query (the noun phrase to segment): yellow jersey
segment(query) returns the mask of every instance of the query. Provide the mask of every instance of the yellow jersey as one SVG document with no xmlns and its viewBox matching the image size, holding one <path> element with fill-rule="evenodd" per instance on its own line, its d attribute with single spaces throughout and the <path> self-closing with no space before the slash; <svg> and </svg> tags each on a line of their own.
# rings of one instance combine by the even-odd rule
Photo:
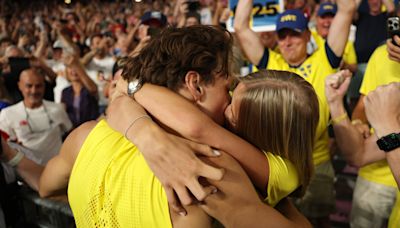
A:
<svg viewBox="0 0 400 228">
<path fill-rule="evenodd" d="M 277 203 L 284 198 L 288 196 L 293 192 L 299 187 L 299 180 L 297 171 L 293 164 L 288 160 L 279 156 L 273 154 L 269 152 L 264 153 L 268 160 L 269 164 L 269 179 L 267 189 L 267 196 L 264 201 L 266 203 L 271 206 L 275 207 Z"/>
<path fill-rule="evenodd" d="M 332 67 L 328 59 L 325 45 L 322 45 L 299 66 L 297 67 L 290 66 L 285 60 L 282 55 L 270 50 L 266 50 L 268 56 L 266 64 L 266 69 L 273 70 L 282 70 L 296 73 L 301 76 L 311 84 L 316 92 L 319 102 L 319 112 L 320 116 L 316 134 L 316 141 L 313 152 L 313 161 L 314 165 L 318 165 L 331 159 L 330 158 L 328 143 L 329 138 L 327 129 L 330 115 L 327 100 L 325 94 L 325 78 L 329 75 L 337 72 L 337 69 Z M 263 67 L 262 65 L 258 67 Z"/>
<path fill-rule="evenodd" d="M 156 228 L 161 227 L 165 228 L 172 227 L 166 194 L 161 184 L 151 171 L 143 157 L 136 147 L 127 140 L 120 133 L 116 132 L 109 127 L 105 120 L 101 120 L 90 133 L 84 143 L 74 164 L 70 178 L 68 189 L 68 195 L 69 201 L 75 220 L 77 227 L 89 228 L 90 227 L 152 227 Z"/>
<path fill-rule="evenodd" d="M 354 45 L 354 42 L 350 41 L 349 40 L 346 44 L 343 54 L 343 58 L 342 56 L 343 61 L 347 63 L 348 64 L 357 64 L 357 58 Z M 317 46 L 318 47 L 322 47 L 325 43 L 325 39 L 321 36 L 319 35 L 315 29 L 312 29 L 311 32 L 312 36 L 314 39 Z"/>
<path fill-rule="evenodd" d="M 375 50 L 370 59 L 368 63 L 361 87 L 360 88 L 360 93 L 364 95 L 368 95 L 368 93 L 376 89 L 378 86 L 388 84 L 392 82 L 400 82 L 400 63 L 393 61 L 388 58 L 387 47 L 386 45 L 382 45 Z M 389 167 L 386 160 L 382 160 L 363 167 L 359 171 L 359 175 L 365 179 L 374 182 L 382 184 L 389 186 L 397 187 L 396 183 Z"/>
</svg>

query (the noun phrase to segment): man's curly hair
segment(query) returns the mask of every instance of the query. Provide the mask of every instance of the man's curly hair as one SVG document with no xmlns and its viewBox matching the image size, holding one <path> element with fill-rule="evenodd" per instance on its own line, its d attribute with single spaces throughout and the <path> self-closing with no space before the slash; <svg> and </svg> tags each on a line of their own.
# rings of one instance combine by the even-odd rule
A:
<svg viewBox="0 0 400 228">
<path fill-rule="evenodd" d="M 230 64 L 232 45 L 232 37 L 230 33 L 221 27 L 199 25 L 183 28 L 166 28 L 156 37 L 151 40 L 140 52 L 137 56 L 130 58 L 125 61 L 122 76 L 126 80 L 131 81 L 138 78 L 143 83 L 150 83 L 167 87 L 173 90 L 177 90 L 184 83 L 185 77 L 188 71 L 195 71 L 200 74 L 204 83 L 213 83 L 215 74 L 227 77 L 231 74 Z"/>
</svg>

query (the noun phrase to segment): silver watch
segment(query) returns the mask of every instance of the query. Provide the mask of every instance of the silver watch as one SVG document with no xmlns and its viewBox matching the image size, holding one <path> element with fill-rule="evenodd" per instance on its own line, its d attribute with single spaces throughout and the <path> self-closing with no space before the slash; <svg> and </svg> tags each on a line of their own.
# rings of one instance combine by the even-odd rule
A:
<svg viewBox="0 0 400 228">
<path fill-rule="evenodd" d="M 129 82 L 128 85 L 127 89 L 127 93 L 130 97 L 134 97 L 132 96 L 142 87 L 142 83 L 141 80 L 137 79 L 134 80 Z"/>
</svg>

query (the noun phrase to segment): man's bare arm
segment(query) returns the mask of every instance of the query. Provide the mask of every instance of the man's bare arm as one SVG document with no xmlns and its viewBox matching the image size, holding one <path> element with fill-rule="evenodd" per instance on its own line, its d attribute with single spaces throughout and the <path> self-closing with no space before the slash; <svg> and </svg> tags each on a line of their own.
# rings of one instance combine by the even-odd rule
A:
<svg viewBox="0 0 400 228">
<path fill-rule="evenodd" d="M 84 141 L 89 133 L 96 124 L 98 122 L 92 121 L 83 124 L 76 129 L 70 133 L 64 142 L 61 148 L 60 153 L 49 161 L 44 170 L 40 179 L 39 189 L 39 193 L 41 197 L 47 197 L 66 194 L 66 190 L 68 186 L 69 179 L 74 163 Z"/>
<path fill-rule="evenodd" d="M 400 83 L 392 83 L 387 85 L 378 87 L 376 90 L 369 93 L 365 100 L 366 113 L 369 121 L 374 128 L 377 135 L 378 136 L 375 141 L 379 138 L 388 135 L 392 133 L 400 133 L 400 124 L 399 120 L 400 114 L 400 100 L 395 98 L 397 98 L 400 96 Z M 384 153 L 382 150 L 381 153 L 385 154 L 388 162 L 392 172 L 400 189 L 400 168 L 399 164 L 400 160 L 400 149 L 398 148 L 394 150 Z"/>
<path fill-rule="evenodd" d="M 376 136 L 373 135 L 367 138 L 352 124 L 347 116 L 343 103 L 343 97 L 350 83 L 350 72 L 342 71 L 327 77 L 325 87 L 326 95 L 330 109 L 333 127 L 335 132 L 335 138 L 340 149 L 346 160 L 353 165 L 360 167 L 365 165 L 385 158 L 384 154 L 377 148 L 375 141 Z"/>
<path fill-rule="evenodd" d="M 235 16 L 234 21 L 234 25 L 235 33 L 245 54 L 252 64 L 256 65 L 259 64 L 264 52 L 264 47 L 259 37 L 249 26 L 251 13 L 252 12 L 253 0 L 239 0 L 237 7 Z"/>
<path fill-rule="evenodd" d="M 342 56 L 348 39 L 350 28 L 352 21 L 353 15 L 356 9 L 356 5 L 355 0 L 337 0 L 338 9 L 337 13 L 334 18 L 330 28 L 327 40 L 329 46 L 335 54 L 336 56 L 340 57 Z"/>
</svg>

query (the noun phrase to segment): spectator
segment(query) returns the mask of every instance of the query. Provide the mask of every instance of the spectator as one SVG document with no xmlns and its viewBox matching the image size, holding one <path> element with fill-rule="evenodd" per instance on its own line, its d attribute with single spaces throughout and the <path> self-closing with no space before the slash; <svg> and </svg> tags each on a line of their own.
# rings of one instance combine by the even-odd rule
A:
<svg viewBox="0 0 400 228">
<path fill-rule="evenodd" d="M 368 224 L 360 223 L 363 220 L 363 212 L 371 208 L 370 214 L 374 215 L 377 220 L 371 220 L 370 215 L 368 220 L 377 224 L 383 224 L 389 215 L 396 196 L 396 184 L 391 173 L 388 165 L 386 161 L 380 161 L 364 167 L 360 169 L 353 199 L 352 222 L 355 226 L 364 226 Z M 377 48 L 369 60 L 368 64 L 360 90 L 361 96 L 356 106 L 352 115 L 352 122 L 363 135 L 368 136 L 369 132 L 368 122 L 365 113 L 364 97 L 370 92 L 376 89 L 378 86 L 388 84 L 392 82 L 400 82 L 399 73 L 400 67 L 400 63 L 389 59 L 386 44 Z M 360 197 L 359 191 L 366 195 L 369 191 L 371 195 L 366 202 L 363 197 Z M 383 208 L 377 210 L 376 205 L 381 205 Z M 387 202 L 385 205 L 383 202 Z"/>
<path fill-rule="evenodd" d="M 98 88 L 99 104 L 99 113 L 103 113 L 108 103 L 103 92 L 105 83 L 111 78 L 112 68 L 115 62 L 115 58 L 109 55 L 107 51 L 109 47 L 109 38 L 96 34 L 91 37 L 90 41 L 90 45 L 91 51 L 85 55 L 81 61 L 86 67 L 86 71 L 89 76 L 96 84 Z"/>
<path fill-rule="evenodd" d="M 374 51 L 386 38 L 387 31 L 386 30 L 386 23 L 388 16 L 388 14 L 393 13 L 395 8 L 392 0 L 357 0 L 357 6 L 359 6 L 357 13 L 355 17 L 355 24 L 357 27 L 355 41 L 355 48 L 357 56 L 357 63 L 367 63 L 370 57 Z M 382 13 L 382 2 L 386 7 L 387 11 Z M 369 39 L 365 39 L 366 36 Z"/>
<path fill-rule="evenodd" d="M 316 21 L 316 25 L 315 30 L 311 30 L 313 37 L 317 44 L 318 47 L 324 44 L 324 40 L 327 39 L 329 32 L 333 19 L 337 12 L 337 8 L 336 4 L 333 4 L 328 2 L 320 4 L 317 14 Z M 352 72 L 355 73 L 357 69 L 357 59 L 354 47 L 354 43 L 350 41 L 347 41 L 345 49 L 343 55 L 343 59 L 341 65 L 341 69 L 348 69 Z"/>
<path fill-rule="evenodd" d="M 317 142 L 313 154 L 315 169 L 315 175 L 312 179 L 308 191 L 303 199 L 298 201 L 297 204 L 301 212 L 306 215 L 316 227 L 329 227 L 329 215 L 335 208 L 333 183 L 334 173 L 330 158 L 328 146 L 328 135 L 327 128 L 329 117 L 329 109 L 325 99 L 324 88 L 324 78 L 329 75 L 335 72 L 340 63 L 343 52 L 346 44 L 355 6 L 355 1 L 349 1 L 337 0 L 338 11 L 333 21 L 325 44 L 311 55 L 307 55 L 307 44 L 310 39 L 310 32 L 307 26 L 308 21 L 300 10 L 288 10 L 278 16 L 277 26 L 278 44 L 281 55 L 269 49 L 265 49 L 256 33 L 250 29 L 249 24 L 250 16 L 252 8 L 252 1 L 244 0 L 240 0 L 237 7 L 234 25 L 235 31 L 244 52 L 250 61 L 260 69 L 266 68 L 268 69 L 285 70 L 297 73 L 311 83 L 319 96 L 320 110 L 320 121 L 318 125 L 316 138 Z"/>
<path fill-rule="evenodd" d="M 9 140 L 20 143 L 24 146 L 32 150 L 32 154 L 26 154 L 26 156 L 41 165 L 45 165 L 47 161 L 57 154 L 61 146 L 62 140 L 62 136 L 71 129 L 72 125 L 62 107 L 49 101 L 43 100 L 44 90 L 44 77 L 33 67 L 22 72 L 18 85 L 23 95 L 24 100 L 16 104 L 6 108 L 0 113 L 0 129 L 10 136 Z"/>
<path fill-rule="evenodd" d="M 98 99 L 97 98 L 98 94 L 96 85 L 90 77 L 86 73 L 84 69 L 81 65 L 77 57 L 71 56 L 65 56 L 65 65 L 67 66 L 66 71 L 67 78 L 70 82 L 71 86 L 66 88 L 62 91 L 61 102 L 65 105 L 66 111 L 71 121 L 74 129 L 84 122 L 96 119 L 99 115 Z"/>
</svg>

